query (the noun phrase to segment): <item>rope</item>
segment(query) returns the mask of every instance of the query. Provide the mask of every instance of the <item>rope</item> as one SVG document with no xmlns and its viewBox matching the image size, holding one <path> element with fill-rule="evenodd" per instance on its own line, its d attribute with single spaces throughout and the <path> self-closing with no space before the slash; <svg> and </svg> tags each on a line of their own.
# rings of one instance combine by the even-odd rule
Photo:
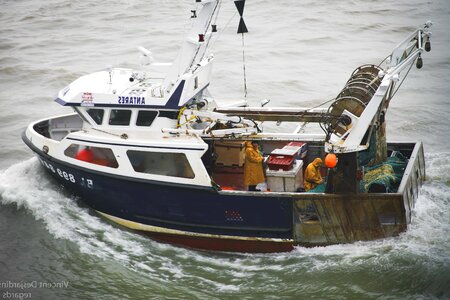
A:
<svg viewBox="0 0 450 300">
<path fill-rule="evenodd" d="M 408 75 L 414 63 L 415 62 L 412 62 L 408 70 L 396 89 L 390 97 L 391 100 L 395 95 L 401 86 Z"/>
<path fill-rule="evenodd" d="M 331 99 L 321 103 L 320 104 L 305 110 L 302 112 L 298 112 L 300 113 L 304 113 L 316 108 L 317 108 L 332 101 L 336 100 L 336 98 L 333 98 Z"/>
<path fill-rule="evenodd" d="M 409 68 L 399 85 L 389 98 L 389 100 L 393 98 L 401 86 L 408 75 L 414 63 L 411 63 L 411 64 Z M 413 47 L 406 56 L 405 59 L 408 58 L 415 49 Z M 378 66 L 380 66 L 387 58 L 391 56 L 391 54 L 382 60 Z"/>
<path fill-rule="evenodd" d="M 206 35 L 211 23 L 217 8 L 220 2 L 216 3 L 216 4 L 205 28 L 203 33 L 206 37 Z M 189 66 L 186 70 L 189 70 L 194 64 L 196 58 L 199 52 L 202 45 L 200 42 L 196 50 L 195 55 L 194 55 L 190 65 Z M 207 42 L 207 44 L 205 47 L 205 49 L 203 55 L 201 59 L 203 58 L 205 54 L 209 43 L 210 37 Z"/>
<path fill-rule="evenodd" d="M 205 31 L 205 36 L 206 36 L 208 29 L 209 29 L 214 18 L 214 22 L 217 26 L 217 20 L 219 13 L 222 0 L 218 1 L 214 9 L 208 24 L 207 25 Z M 205 56 L 211 40 L 213 40 L 212 39 L 213 34 L 211 30 L 211 34 L 207 40 L 205 48 L 202 56 L 199 61 L 203 60 L 203 59 Z M 215 19 L 214 16 L 214 14 L 215 15 Z"/>
<path fill-rule="evenodd" d="M 177 128 L 181 127 L 180 122 L 181 116 L 182 116 L 184 111 L 186 110 L 186 106 L 185 106 L 181 108 L 177 117 L 177 123 L 176 128 Z"/>
<path fill-rule="evenodd" d="M 244 82 L 244 95 L 245 101 L 247 104 L 247 91 L 246 74 L 245 56 L 245 50 L 244 37 L 244 33 L 242 33 L 242 46 L 243 64 Z"/>
<path fill-rule="evenodd" d="M 211 48 L 212 50 L 214 46 L 217 42 L 221 36 L 222 34 L 229 25 L 230 23 L 237 13 L 237 10 L 230 18 L 224 27 L 223 30 L 218 31 L 218 33 L 217 37 L 213 42 Z"/>
<path fill-rule="evenodd" d="M 301 116 L 305 114 L 309 111 L 313 109 L 317 108 L 326 104 L 332 101 L 333 101 L 337 100 L 334 98 L 332 99 L 331 99 L 321 103 L 320 104 L 305 110 L 296 114 L 296 115 Z M 323 114 L 319 123 L 320 128 L 326 133 L 327 133 L 325 126 L 322 126 L 322 123 L 324 123 L 328 121 L 330 116 L 326 114 Z M 305 127 L 306 123 L 305 121 L 301 129 L 302 129 Z M 328 119 L 325 119 L 326 118 Z"/>
<path fill-rule="evenodd" d="M 90 129 L 94 130 L 104 133 L 112 135 L 118 137 L 122 138 L 123 134 L 121 135 L 122 134 L 117 134 L 113 133 L 103 130 L 97 128 L 93 128 L 93 127 Z"/>
<path fill-rule="evenodd" d="M 218 4 L 217 11 L 214 21 L 214 22 L 217 26 L 217 20 L 219 15 L 222 2 L 222 0 L 219 0 Z"/>
<path fill-rule="evenodd" d="M 391 55 L 390 53 L 389 55 L 384 58 L 377 66 L 380 67 L 382 63 L 386 61 Z"/>
<path fill-rule="evenodd" d="M 179 128 L 188 123 L 197 118 L 196 116 L 193 116 L 188 119 L 186 119 L 186 122 L 182 123 L 177 125 L 177 128 Z"/>
</svg>

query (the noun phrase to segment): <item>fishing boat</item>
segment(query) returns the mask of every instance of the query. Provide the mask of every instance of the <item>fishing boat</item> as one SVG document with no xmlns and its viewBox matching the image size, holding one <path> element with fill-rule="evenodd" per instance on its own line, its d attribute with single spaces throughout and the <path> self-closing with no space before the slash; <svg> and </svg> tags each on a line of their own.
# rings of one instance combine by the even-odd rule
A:
<svg viewBox="0 0 450 300">
<path fill-rule="evenodd" d="M 191 11 L 192 26 L 181 46 L 178 55 L 164 75 L 150 72 L 148 66 L 157 66 L 149 49 L 138 48 L 144 60 L 142 69 L 111 68 L 80 77 L 58 92 L 56 103 L 73 108 L 73 113 L 38 120 L 28 126 L 22 136 L 24 142 L 37 156 L 44 169 L 62 185 L 80 197 L 87 205 L 107 219 L 160 241 L 198 249 L 247 252 L 275 252 L 290 251 L 296 246 L 320 246 L 393 237 L 407 230 L 413 208 L 425 174 L 424 154 L 422 142 L 386 142 L 386 116 L 391 99 L 413 66 L 422 67 L 422 55 L 430 49 L 431 21 L 419 27 L 394 48 L 382 63 L 359 66 L 351 75 L 344 88 L 325 106 L 312 108 L 267 106 L 249 107 L 246 101 L 237 101 L 228 105 L 220 105 L 208 90 L 214 58 L 208 50 L 209 42 L 219 31 L 214 21 L 218 12 L 219 0 L 197 1 L 199 9 Z M 245 162 L 246 142 L 258 142 L 264 159 L 265 181 L 256 191 L 249 191 L 243 180 Z M 304 170 L 314 159 L 330 157 L 331 165 L 319 169 L 325 181 L 309 191 L 304 190 Z M 276 133 L 261 129 L 261 123 L 298 124 L 294 131 Z M 238 33 L 243 35 L 248 30 L 243 19 L 244 3 L 235 1 L 240 17 Z M 310 125 L 323 129 L 323 133 L 309 133 L 304 130 Z"/>
</svg>

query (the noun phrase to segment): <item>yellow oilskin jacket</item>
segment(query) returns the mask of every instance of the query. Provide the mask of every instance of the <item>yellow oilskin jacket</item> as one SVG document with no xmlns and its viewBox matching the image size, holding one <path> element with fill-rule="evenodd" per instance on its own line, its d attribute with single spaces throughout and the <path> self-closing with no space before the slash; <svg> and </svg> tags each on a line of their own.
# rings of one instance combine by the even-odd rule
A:
<svg viewBox="0 0 450 300">
<path fill-rule="evenodd" d="M 246 142 L 245 162 L 244 167 L 244 185 L 256 185 L 265 181 L 264 176 L 262 163 L 263 159 L 259 151 L 259 149 L 255 149 L 251 143 L 252 142 Z"/>
<path fill-rule="evenodd" d="M 305 191 L 311 190 L 312 189 L 322 182 L 322 177 L 320 173 L 320 167 L 323 163 L 321 158 L 315 158 L 313 162 L 308 165 L 305 171 L 304 178 L 304 187 Z"/>
</svg>

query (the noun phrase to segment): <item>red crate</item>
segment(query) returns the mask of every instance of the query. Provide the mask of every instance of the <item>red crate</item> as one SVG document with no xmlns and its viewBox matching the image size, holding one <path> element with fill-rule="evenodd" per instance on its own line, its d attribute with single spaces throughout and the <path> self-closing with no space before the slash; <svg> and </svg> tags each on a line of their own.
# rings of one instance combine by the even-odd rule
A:
<svg viewBox="0 0 450 300">
<path fill-rule="evenodd" d="M 293 168 L 294 158 L 293 156 L 275 155 L 269 155 L 269 158 L 267 164 L 270 170 L 280 170 L 287 171 Z"/>
</svg>

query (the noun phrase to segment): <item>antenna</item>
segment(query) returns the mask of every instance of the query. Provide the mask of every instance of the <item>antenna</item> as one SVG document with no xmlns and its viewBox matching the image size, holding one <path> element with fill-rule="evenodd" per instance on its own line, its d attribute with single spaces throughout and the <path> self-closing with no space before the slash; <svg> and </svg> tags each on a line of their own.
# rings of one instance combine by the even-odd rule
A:
<svg viewBox="0 0 450 300">
<path fill-rule="evenodd" d="M 112 84 L 112 76 L 113 66 L 111 65 L 107 65 L 107 69 L 109 74 L 109 80 L 108 84 Z"/>
</svg>

